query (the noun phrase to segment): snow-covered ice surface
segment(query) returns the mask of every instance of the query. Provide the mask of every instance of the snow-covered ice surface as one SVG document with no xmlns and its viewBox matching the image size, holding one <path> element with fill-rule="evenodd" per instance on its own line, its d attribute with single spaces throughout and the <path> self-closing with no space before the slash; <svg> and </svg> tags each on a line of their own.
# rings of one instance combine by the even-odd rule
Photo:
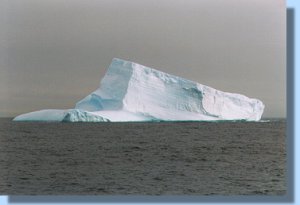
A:
<svg viewBox="0 0 300 205">
<path fill-rule="evenodd" d="M 114 122 L 127 121 L 205 121 L 228 120 L 260 121 L 264 109 L 264 105 L 260 100 L 247 97 L 243 95 L 219 91 L 213 88 L 182 78 L 159 71 L 136 63 L 114 58 L 103 79 L 101 80 L 99 88 L 83 99 L 76 103 L 75 109 L 63 110 L 43 110 L 20 115 L 13 119 L 16 121 L 59 121 L 82 122 L 105 122 L 110 121 Z"/>
</svg>

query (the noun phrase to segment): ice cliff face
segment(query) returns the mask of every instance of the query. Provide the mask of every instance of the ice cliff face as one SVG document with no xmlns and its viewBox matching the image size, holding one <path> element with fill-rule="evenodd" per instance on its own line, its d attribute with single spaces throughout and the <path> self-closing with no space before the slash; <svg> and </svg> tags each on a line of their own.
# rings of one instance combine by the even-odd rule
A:
<svg viewBox="0 0 300 205">
<path fill-rule="evenodd" d="M 198 83 L 175 76 L 147 67 L 131 62 L 118 59 L 113 60 L 100 84 L 99 88 L 76 104 L 75 109 L 64 111 L 60 111 L 56 110 L 52 112 L 48 110 L 34 112 L 16 117 L 15 120 L 31 120 L 74 121 L 152 121 L 163 120 L 167 121 L 200 120 L 242 120 L 257 121 L 261 118 L 264 108 L 263 103 L 256 99 L 252 99 L 242 95 L 224 92 L 215 89 Z"/>
</svg>

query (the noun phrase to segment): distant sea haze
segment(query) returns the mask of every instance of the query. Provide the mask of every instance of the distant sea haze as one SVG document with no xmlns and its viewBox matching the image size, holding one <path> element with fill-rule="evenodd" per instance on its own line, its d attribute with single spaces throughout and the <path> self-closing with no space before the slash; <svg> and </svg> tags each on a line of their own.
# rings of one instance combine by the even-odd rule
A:
<svg viewBox="0 0 300 205">
<path fill-rule="evenodd" d="M 0 125 L 0 193 L 10 195 L 49 195 L 71 194 L 83 195 L 206 195 L 286 195 L 286 151 L 285 147 L 286 135 L 286 120 L 273 120 L 266 122 L 161 122 L 147 123 L 143 122 L 119 123 L 79 123 L 13 122 L 11 118 L 0 118 Z"/>
</svg>

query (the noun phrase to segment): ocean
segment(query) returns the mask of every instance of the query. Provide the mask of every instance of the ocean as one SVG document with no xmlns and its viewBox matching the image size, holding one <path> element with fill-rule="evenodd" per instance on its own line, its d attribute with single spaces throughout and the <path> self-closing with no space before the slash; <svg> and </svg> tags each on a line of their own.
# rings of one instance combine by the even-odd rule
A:
<svg viewBox="0 0 300 205">
<path fill-rule="evenodd" d="M 0 118 L 0 193 L 8 195 L 285 195 L 287 190 L 286 179 L 286 120 L 273 120 L 261 122 L 158 122 L 102 123 L 56 123 L 34 122 L 13 122 L 11 118 Z"/>
</svg>

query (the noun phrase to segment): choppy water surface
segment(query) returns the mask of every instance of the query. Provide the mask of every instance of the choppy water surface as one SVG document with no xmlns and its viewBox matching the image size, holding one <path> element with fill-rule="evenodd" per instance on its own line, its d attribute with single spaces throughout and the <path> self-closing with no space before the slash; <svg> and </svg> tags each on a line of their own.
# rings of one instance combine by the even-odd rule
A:
<svg viewBox="0 0 300 205">
<path fill-rule="evenodd" d="M 135 194 L 165 195 L 174 194 L 199 195 L 255 195 L 259 194 L 268 195 L 280 195 L 286 193 L 285 170 L 286 157 L 285 142 L 285 133 L 286 125 L 284 120 L 264 122 L 185 122 L 169 123 L 165 122 L 147 123 L 52 123 L 30 122 L 13 122 L 9 119 L 0 119 L 0 194 L 82 194 L 86 195 Z"/>
</svg>

